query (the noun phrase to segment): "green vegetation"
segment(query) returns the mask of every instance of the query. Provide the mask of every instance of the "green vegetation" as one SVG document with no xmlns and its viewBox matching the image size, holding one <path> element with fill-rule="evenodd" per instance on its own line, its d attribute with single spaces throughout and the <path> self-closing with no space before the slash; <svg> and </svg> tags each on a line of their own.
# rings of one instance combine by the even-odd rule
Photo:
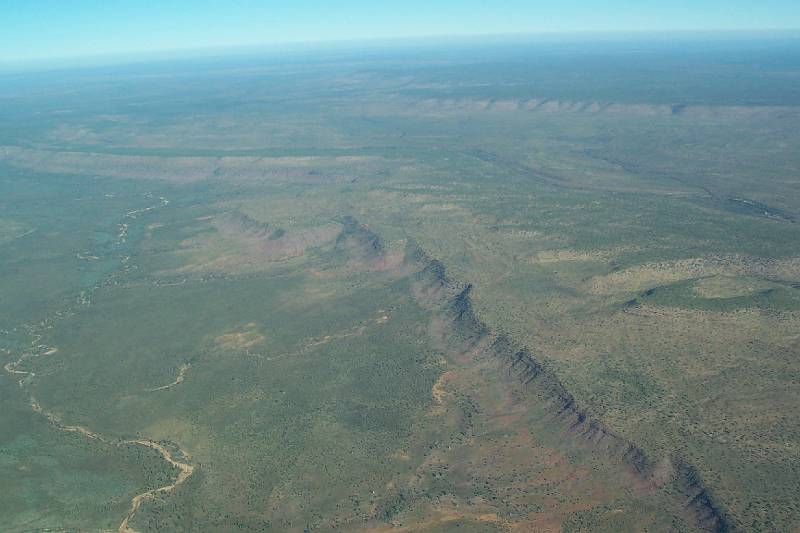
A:
<svg viewBox="0 0 800 533">
<path fill-rule="evenodd" d="M 799 466 L 800 238 L 798 94 L 778 72 L 800 73 L 800 53 L 787 49 L 778 61 L 753 50 L 713 52 L 646 50 L 621 73 L 612 49 L 563 54 L 543 45 L 545 51 L 492 49 L 474 57 L 431 50 L 431 60 L 343 57 L 293 65 L 238 58 L 166 73 L 157 66 L 139 66 L 123 78 L 115 70 L 81 71 L 27 80 L 30 92 L 1 95 L 0 136 L 0 400 L 0 491 L 0 529 L 170 530 L 579 531 L 793 530 L 800 526 Z"/>
<path fill-rule="evenodd" d="M 101 528 L 115 529 L 128 509 L 132 497 L 138 492 L 165 484 L 173 474 L 157 454 L 137 446 L 110 446 L 95 442 L 79 435 L 63 433 L 54 428 L 41 416 L 33 412 L 17 393 L 16 384 L 4 374 L 0 380 L 0 420 L 3 430 L 0 440 L 0 479 L 13 490 L 6 491 L 0 503 L 0 514 L 3 518 L 3 529 L 10 531 L 55 529 L 82 530 Z"/>
</svg>

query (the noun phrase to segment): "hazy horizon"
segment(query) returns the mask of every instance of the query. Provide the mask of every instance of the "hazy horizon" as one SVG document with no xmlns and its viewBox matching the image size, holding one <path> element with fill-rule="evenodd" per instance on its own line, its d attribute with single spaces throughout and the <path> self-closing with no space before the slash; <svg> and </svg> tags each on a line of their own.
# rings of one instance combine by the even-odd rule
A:
<svg viewBox="0 0 800 533">
<path fill-rule="evenodd" d="M 333 6 L 314 0 L 306 0 L 289 5 L 273 2 L 238 1 L 221 4 L 209 1 L 191 2 L 176 0 L 161 3 L 157 6 L 143 6 L 130 2 L 107 3 L 88 0 L 68 4 L 48 1 L 33 4 L 12 0 L 0 9 L 5 22 L 0 44 L 0 64 L 79 58 L 110 57 L 232 49 L 317 45 L 325 43 L 507 37 L 531 37 L 621 35 L 643 35 L 671 33 L 783 33 L 800 31 L 800 12 L 791 1 L 773 0 L 755 6 L 739 1 L 674 2 L 667 5 L 650 5 L 624 0 L 601 2 L 594 0 L 571 0 L 558 6 L 513 0 L 504 4 L 502 9 L 479 0 L 389 3 L 376 5 L 358 0 L 349 0 Z"/>
<path fill-rule="evenodd" d="M 83 68 L 121 66 L 131 64 L 255 56 L 269 57 L 274 54 L 349 53 L 401 51 L 419 48 L 451 50 L 472 46 L 483 48 L 492 45 L 579 45 L 593 43 L 659 45 L 678 46 L 682 44 L 718 43 L 724 45 L 735 43 L 772 43 L 784 41 L 800 44 L 800 28 L 796 29 L 763 30 L 670 30 L 654 32 L 640 31 L 605 31 L 435 35 L 410 37 L 338 39 L 323 41 L 292 41 L 243 45 L 200 46 L 147 51 L 143 50 L 76 55 L 66 55 L 9 60 L 0 57 L 0 73 L 58 70 L 68 68 Z"/>
<path fill-rule="evenodd" d="M 800 65 L 800 28 L 800 9 L 790 2 L 571 0 L 556 3 L 475 0 L 391 1 L 103 0 L 3 0 L 0 57 L 0 487 L 0 531 L 229 532 L 657 532 L 800 531 Z"/>
</svg>

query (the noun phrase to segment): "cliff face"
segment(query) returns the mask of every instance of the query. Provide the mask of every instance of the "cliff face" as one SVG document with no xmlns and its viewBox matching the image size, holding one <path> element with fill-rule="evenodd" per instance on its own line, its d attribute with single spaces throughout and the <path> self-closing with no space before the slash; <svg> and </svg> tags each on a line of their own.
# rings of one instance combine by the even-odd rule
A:
<svg viewBox="0 0 800 533">
<path fill-rule="evenodd" d="M 655 460 L 636 444 L 615 433 L 580 407 L 555 373 L 533 354 L 505 335 L 493 333 L 488 326 L 475 316 L 471 300 L 472 284 L 459 285 L 447 277 L 444 265 L 440 261 L 427 258 L 421 251 L 417 250 L 406 255 L 419 266 L 413 284 L 413 292 L 421 306 L 431 311 L 440 325 L 438 329 L 447 351 L 457 358 L 473 358 L 490 361 L 493 367 L 521 385 L 529 400 L 541 402 L 549 416 L 548 423 L 553 429 L 589 448 L 595 453 L 602 453 L 632 471 L 642 484 L 654 488 L 662 488 L 674 496 L 692 517 L 700 529 L 718 532 L 730 531 L 730 523 L 710 492 L 704 485 L 696 469 L 677 455 Z"/>
<path fill-rule="evenodd" d="M 269 224 L 258 221 L 239 211 L 232 211 L 219 216 L 215 221 L 219 230 L 231 233 L 238 233 L 253 238 L 269 238 L 277 228 L 272 228 Z"/>
<path fill-rule="evenodd" d="M 370 260 L 380 260 L 385 254 L 384 247 L 379 237 L 374 233 L 361 224 L 353 216 L 347 216 L 342 219 L 342 230 L 337 238 L 335 246 L 337 250 L 343 250 L 349 253 L 353 259 Z"/>
<path fill-rule="evenodd" d="M 505 99 L 466 98 L 433 98 L 425 100 L 407 102 L 406 109 L 421 110 L 440 113 L 468 112 L 505 112 L 551 114 L 570 114 L 628 116 L 650 116 L 701 117 L 705 118 L 724 117 L 761 118 L 798 117 L 800 110 L 796 106 L 702 105 L 689 105 L 681 103 L 667 104 L 633 103 L 624 103 L 601 101 L 564 100 L 556 98 Z"/>
<path fill-rule="evenodd" d="M 232 212 L 219 216 L 213 223 L 226 241 L 238 243 L 246 252 L 243 261 L 273 261 L 282 260 L 303 255 L 310 248 L 326 245 L 336 239 L 340 232 L 340 226 L 333 223 L 315 227 L 285 230 L 256 220 L 240 212 Z"/>
<path fill-rule="evenodd" d="M 371 271 L 369 272 L 392 270 L 404 264 L 404 256 L 403 252 L 387 250 L 382 241 L 377 235 L 352 216 L 345 216 L 342 220 L 342 229 L 335 242 L 335 249 L 349 257 L 350 267 L 354 270 Z"/>
</svg>

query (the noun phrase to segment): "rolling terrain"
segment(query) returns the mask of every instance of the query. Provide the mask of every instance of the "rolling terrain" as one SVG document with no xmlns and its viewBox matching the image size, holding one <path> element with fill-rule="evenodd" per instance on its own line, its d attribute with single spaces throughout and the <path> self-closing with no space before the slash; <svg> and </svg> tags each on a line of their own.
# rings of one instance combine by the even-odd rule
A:
<svg viewBox="0 0 800 533">
<path fill-rule="evenodd" d="M 0 529 L 11 531 L 791 531 L 800 527 L 800 444 L 798 362 L 800 351 L 800 92 L 800 46 L 783 42 L 642 44 L 633 55 L 624 44 L 494 46 L 362 54 L 356 51 L 280 58 L 258 56 L 10 75 L 0 91 L 0 388 L 0 489 L 15 496 L 0 503 Z"/>
</svg>

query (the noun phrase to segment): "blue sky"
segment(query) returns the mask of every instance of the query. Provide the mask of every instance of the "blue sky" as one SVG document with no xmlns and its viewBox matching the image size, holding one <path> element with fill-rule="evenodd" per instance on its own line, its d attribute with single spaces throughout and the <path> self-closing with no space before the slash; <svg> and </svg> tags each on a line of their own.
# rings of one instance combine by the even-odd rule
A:
<svg viewBox="0 0 800 533">
<path fill-rule="evenodd" d="M 0 0 L 0 62 L 42 58 L 108 55 L 138 52 L 317 41 L 433 36 L 523 33 L 700 30 L 800 29 L 800 0 L 361 0 L 38 0 Z"/>
</svg>

